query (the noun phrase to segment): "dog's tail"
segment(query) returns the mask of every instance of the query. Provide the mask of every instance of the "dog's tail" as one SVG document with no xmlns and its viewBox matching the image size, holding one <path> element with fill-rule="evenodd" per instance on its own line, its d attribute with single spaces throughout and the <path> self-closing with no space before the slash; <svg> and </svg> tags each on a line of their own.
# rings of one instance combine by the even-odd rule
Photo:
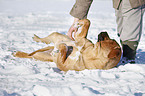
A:
<svg viewBox="0 0 145 96">
<path fill-rule="evenodd" d="M 11 54 L 15 57 L 24 58 L 32 58 L 32 56 L 31 56 L 27 53 L 19 51 L 15 52 Z"/>
</svg>

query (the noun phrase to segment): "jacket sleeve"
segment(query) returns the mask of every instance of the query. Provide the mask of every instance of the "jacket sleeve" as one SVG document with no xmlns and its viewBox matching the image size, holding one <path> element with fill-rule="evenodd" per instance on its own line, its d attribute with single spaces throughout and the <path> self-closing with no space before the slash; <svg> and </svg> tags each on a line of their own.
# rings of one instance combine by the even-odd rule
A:
<svg viewBox="0 0 145 96">
<path fill-rule="evenodd" d="M 86 19 L 87 17 L 88 12 L 91 5 L 93 1 L 94 0 L 76 0 L 76 2 L 70 12 L 70 16 L 71 15 L 76 18 L 82 19 Z"/>
<path fill-rule="evenodd" d="M 113 8 L 118 9 L 119 9 L 119 7 L 121 3 L 122 0 L 112 0 L 113 2 Z"/>
<path fill-rule="evenodd" d="M 145 0 L 129 0 L 132 8 L 136 8 L 145 4 Z"/>
</svg>

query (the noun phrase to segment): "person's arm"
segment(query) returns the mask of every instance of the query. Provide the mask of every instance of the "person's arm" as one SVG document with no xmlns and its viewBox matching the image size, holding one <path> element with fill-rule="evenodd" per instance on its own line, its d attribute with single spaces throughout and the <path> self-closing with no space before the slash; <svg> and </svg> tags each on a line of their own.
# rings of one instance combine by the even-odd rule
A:
<svg viewBox="0 0 145 96">
<path fill-rule="evenodd" d="M 76 22 L 78 22 L 78 20 L 85 19 L 87 18 L 87 15 L 90 7 L 93 1 L 94 0 L 76 0 L 76 2 L 70 12 L 70 16 L 71 14 L 74 18 L 74 21 L 72 25 L 69 30 L 67 35 L 73 40 L 74 40 L 72 36 L 73 31 L 74 32 L 77 32 L 77 28 L 78 29 L 75 25 Z"/>
<path fill-rule="evenodd" d="M 76 2 L 70 12 L 70 16 L 71 15 L 76 18 L 81 19 L 86 19 L 87 17 L 88 12 L 91 5 L 93 1 L 94 0 L 76 0 Z"/>
</svg>

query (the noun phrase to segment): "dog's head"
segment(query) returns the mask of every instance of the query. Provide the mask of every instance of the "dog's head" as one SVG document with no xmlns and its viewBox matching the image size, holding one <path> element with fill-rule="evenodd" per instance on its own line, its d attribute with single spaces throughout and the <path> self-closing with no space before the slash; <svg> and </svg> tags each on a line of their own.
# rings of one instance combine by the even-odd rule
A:
<svg viewBox="0 0 145 96">
<path fill-rule="evenodd" d="M 117 42 L 113 39 L 110 38 L 107 32 L 101 32 L 98 36 L 98 42 L 100 42 L 100 45 L 102 49 L 108 51 L 107 54 L 109 51 L 108 58 L 116 58 L 117 56 L 117 58 L 121 56 L 121 48 Z"/>
</svg>

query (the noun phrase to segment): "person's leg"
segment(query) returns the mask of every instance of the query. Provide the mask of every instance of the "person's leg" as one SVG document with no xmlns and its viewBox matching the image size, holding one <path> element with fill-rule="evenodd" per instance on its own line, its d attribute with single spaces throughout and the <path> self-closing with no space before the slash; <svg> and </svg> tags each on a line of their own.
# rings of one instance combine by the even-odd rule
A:
<svg viewBox="0 0 145 96">
<path fill-rule="evenodd" d="M 135 9 L 132 9 L 130 5 L 129 0 L 123 0 L 122 3 L 122 13 L 123 23 L 122 28 L 123 26 L 122 31 L 121 33 L 120 31 L 120 39 L 123 41 L 139 41 L 140 39 L 140 38 L 142 31 L 143 12 L 142 7 L 139 7 Z"/>
<path fill-rule="evenodd" d="M 123 21 L 122 12 L 122 8 L 121 7 L 123 6 L 120 6 L 119 10 L 115 9 L 115 13 L 117 26 L 117 36 L 118 34 L 119 38 L 121 33 L 119 32 L 122 32 L 123 25 L 122 27 Z"/>
<path fill-rule="evenodd" d="M 123 57 L 125 57 L 130 60 L 135 59 L 137 46 L 138 46 L 138 42 L 139 42 L 142 31 L 142 26 L 143 12 L 144 14 L 143 9 L 143 7 L 135 8 L 137 9 L 132 9 L 130 5 L 129 0 L 122 0 L 122 5 L 121 3 L 120 11 L 122 16 L 120 20 L 120 23 L 117 23 L 118 27 L 119 27 L 118 29 L 118 33 L 119 33 L 122 46 L 123 50 Z M 121 27 L 120 25 L 121 23 Z"/>
</svg>

